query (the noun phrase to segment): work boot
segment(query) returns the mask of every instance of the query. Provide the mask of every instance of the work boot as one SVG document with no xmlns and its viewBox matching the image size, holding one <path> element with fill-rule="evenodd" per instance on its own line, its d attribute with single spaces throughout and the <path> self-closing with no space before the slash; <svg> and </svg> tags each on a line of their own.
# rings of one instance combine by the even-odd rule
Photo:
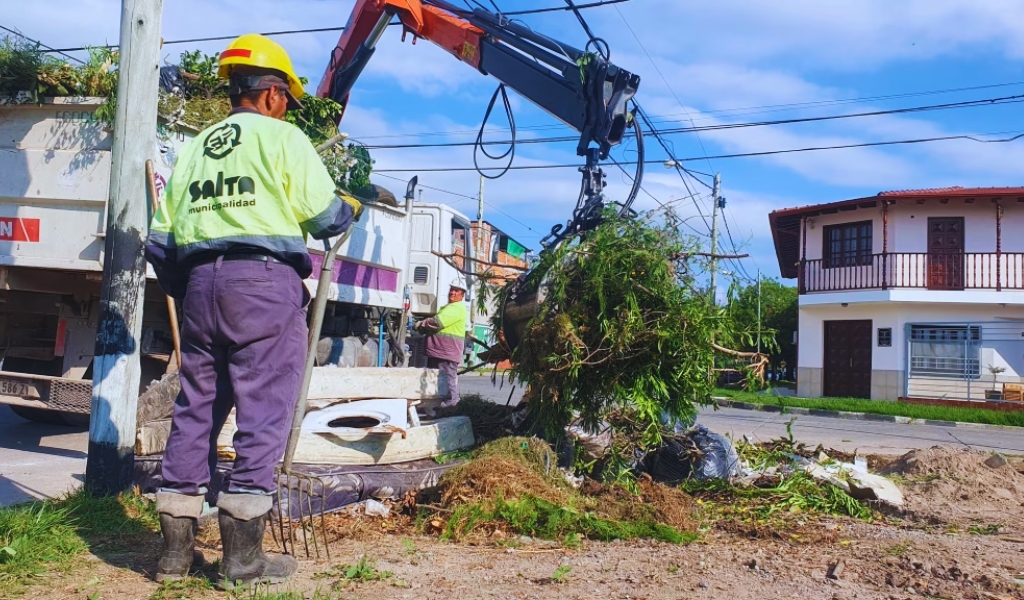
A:
<svg viewBox="0 0 1024 600">
<path fill-rule="evenodd" d="M 157 492 L 157 507 L 163 540 L 163 545 L 155 576 L 156 582 L 177 581 L 186 577 L 195 560 L 195 541 L 194 534 L 198 519 L 201 514 L 204 500 L 202 495 L 193 496 L 169 492 Z"/>
<path fill-rule="evenodd" d="M 228 592 L 238 587 L 247 588 L 260 583 L 272 584 L 281 583 L 289 579 L 298 569 L 297 561 L 289 555 L 265 555 L 262 548 L 267 519 L 272 505 L 272 497 L 268 495 L 221 493 L 218 498 L 219 524 L 224 553 L 220 571 L 220 587 Z"/>
</svg>

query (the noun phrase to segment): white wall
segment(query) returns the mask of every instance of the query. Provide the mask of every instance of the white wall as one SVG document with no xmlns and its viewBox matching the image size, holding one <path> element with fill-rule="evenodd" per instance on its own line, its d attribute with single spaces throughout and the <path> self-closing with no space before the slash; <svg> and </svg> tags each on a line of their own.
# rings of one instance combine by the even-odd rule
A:
<svg viewBox="0 0 1024 600">
<path fill-rule="evenodd" d="M 889 302 L 885 303 L 852 303 L 845 307 L 836 304 L 830 305 L 801 306 L 799 310 L 799 328 L 798 365 L 802 368 L 823 368 L 824 322 L 834 320 L 872 320 L 872 370 L 905 370 L 906 342 L 904 332 L 907 323 L 983 323 L 1006 319 L 1024 319 L 1024 305 L 997 305 L 906 303 Z M 1002 357 L 982 355 L 983 371 L 988 359 L 999 364 L 1004 361 L 1015 370 L 1024 371 L 1024 345 L 1010 342 L 1003 344 L 996 342 L 984 344 Z M 893 328 L 893 347 L 883 348 L 877 347 L 877 328 Z M 1024 321 L 1020 327 L 1024 332 Z"/>
<path fill-rule="evenodd" d="M 961 200 L 950 200 L 948 204 L 940 204 L 938 199 L 930 199 L 924 204 L 919 205 L 912 201 L 899 201 L 888 209 L 888 252 L 925 252 L 927 248 L 927 221 L 929 217 L 965 217 L 965 252 L 995 252 L 996 222 L 996 207 L 988 198 L 968 204 Z M 882 209 L 880 205 L 873 208 L 860 208 L 856 210 L 812 217 L 808 220 L 806 257 L 811 260 L 823 258 L 823 236 L 824 226 L 865 221 L 873 221 L 873 253 L 880 254 L 883 250 L 883 228 Z M 1024 252 L 1024 235 L 1019 235 L 1024 229 L 1024 204 L 1008 199 L 1003 201 L 1002 236 L 1002 252 Z"/>
</svg>

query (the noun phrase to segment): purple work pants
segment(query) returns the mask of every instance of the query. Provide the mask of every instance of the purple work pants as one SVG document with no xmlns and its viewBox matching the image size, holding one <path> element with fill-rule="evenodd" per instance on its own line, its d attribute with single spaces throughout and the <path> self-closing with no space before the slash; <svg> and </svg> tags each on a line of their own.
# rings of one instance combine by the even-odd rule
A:
<svg viewBox="0 0 1024 600">
<path fill-rule="evenodd" d="M 460 398 L 458 388 L 458 371 L 459 363 L 432 357 L 428 357 L 428 368 L 438 369 L 441 375 L 446 380 L 448 388 L 448 396 L 442 398 L 442 406 L 453 406 L 459 403 Z"/>
<path fill-rule="evenodd" d="M 307 352 L 306 304 L 310 298 L 293 267 L 273 261 L 219 259 L 215 262 L 196 266 L 191 271 L 183 307 L 181 390 L 175 405 L 171 430 L 162 466 L 164 488 L 186 494 L 200 494 L 209 484 L 216 459 L 216 440 L 232 407 L 236 408 L 237 431 L 232 440 L 237 459 L 225 485 L 228 492 L 272 492 L 276 489 L 275 467 L 283 455 Z"/>
</svg>

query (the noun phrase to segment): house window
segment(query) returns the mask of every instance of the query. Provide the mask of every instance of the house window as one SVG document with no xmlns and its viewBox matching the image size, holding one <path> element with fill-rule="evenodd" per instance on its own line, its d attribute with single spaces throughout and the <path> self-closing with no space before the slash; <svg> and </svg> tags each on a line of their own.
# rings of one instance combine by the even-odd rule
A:
<svg viewBox="0 0 1024 600">
<path fill-rule="evenodd" d="M 981 327 L 975 326 L 912 326 L 910 333 L 910 377 L 935 377 L 961 379 L 978 379 L 980 375 L 980 357 Z"/>
<path fill-rule="evenodd" d="M 877 343 L 878 347 L 892 347 L 892 328 L 878 328 L 877 333 Z"/>
<path fill-rule="evenodd" d="M 864 222 L 851 223 L 828 226 L 824 227 L 824 250 L 825 268 L 830 268 L 848 266 L 870 265 L 872 261 L 872 235 L 873 225 L 872 221 L 863 221 Z"/>
</svg>

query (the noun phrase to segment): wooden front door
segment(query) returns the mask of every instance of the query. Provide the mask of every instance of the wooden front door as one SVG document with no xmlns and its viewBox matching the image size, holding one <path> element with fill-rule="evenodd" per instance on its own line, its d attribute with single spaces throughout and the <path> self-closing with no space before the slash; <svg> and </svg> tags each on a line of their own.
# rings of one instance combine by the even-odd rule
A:
<svg viewBox="0 0 1024 600">
<path fill-rule="evenodd" d="M 964 290 L 964 219 L 960 217 L 928 217 L 928 288 L 938 290 Z"/>
<path fill-rule="evenodd" d="M 823 395 L 833 397 L 846 397 L 871 398 L 872 346 L 872 320 L 867 320 L 825 321 Z"/>
</svg>

